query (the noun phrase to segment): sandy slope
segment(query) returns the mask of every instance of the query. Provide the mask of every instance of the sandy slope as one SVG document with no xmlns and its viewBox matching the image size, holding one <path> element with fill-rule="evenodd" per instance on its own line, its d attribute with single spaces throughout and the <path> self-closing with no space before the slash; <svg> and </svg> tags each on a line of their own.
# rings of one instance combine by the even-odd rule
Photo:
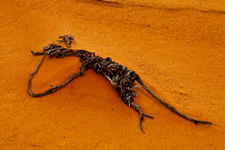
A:
<svg viewBox="0 0 225 150">
<path fill-rule="evenodd" d="M 192 9 L 208 11 L 225 11 L 225 6 L 224 8 L 225 2 L 225 1 L 221 0 L 178 0 L 180 1 L 174 0 L 156 0 L 152 1 L 148 0 L 99 0 L 99 1 L 111 3 L 116 3 L 132 5 L 146 6 L 156 8 L 156 7 L 173 8 Z"/>
<path fill-rule="evenodd" d="M 155 1 L 150 4 L 147 0 L 139 1 L 131 0 L 127 1 L 121 0 L 111 2 L 70 0 L 61 2 L 53 1 L 2 1 L 0 8 L 0 46 L 1 50 L 0 61 L 0 97 L 0 149 L 115 149 L 119 148 L 130 149 L 224 149 L 225 129 L 224 109 L 225 103 L 225 66 L 225 2 L 217 0 L 179 1 Z M 83 48 L 95 52 L 103 57 L 109 56 L 115 61 L 125 65 L 130 69 L 136 71 L 150 88 L 160 97 L 178 109 L 191 117 L 212 121 L 216 125 L 196 125 L 181 118 L 168 110 L 150 96 L 140 87 L 136 89 L 138 96 L 135 100 L 146 113 L 154 116 L 155 120 L 145 119 L 143 125 L 146 133 L 144 135 L 139 128 L 139 115 L 132 109 L 126 106 L 120 99 L 118 94 L 112 87 L 108 81 L 91 70 L 86 72 L 84 76 L 75 80 L 66 87 L 55 93 L 41 98 L 33 98 L 27 92 L 27 87 L 29 75 L 37 66 L 41 58 L 32 56 L 29 49 L 40 50 L 59 36 L 64 34 L 73 34 L 78 44 L 75 48 Z M 57 59 L 53 58 L 45 61 L 40 71 L 33 81 L 33 91 L 38 92 L 60 83 L 73 73 L 79 70 L 80 63 L 78 58 L 71 58 Z"/>
</svg>

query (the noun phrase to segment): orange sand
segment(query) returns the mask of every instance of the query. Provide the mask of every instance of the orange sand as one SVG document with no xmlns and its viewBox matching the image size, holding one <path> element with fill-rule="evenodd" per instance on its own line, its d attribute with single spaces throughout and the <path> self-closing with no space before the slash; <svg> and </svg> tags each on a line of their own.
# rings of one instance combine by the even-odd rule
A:
<svg viewBox="0 0 225 150">
<path fill-rule="evenodd" d="M 0 61 L 0 98 L 0 149 L 130 149 L 223 149 L 225 145 L 225 113 L 224 109 L 225 103 L 225 25 L 225 2 L 221 0 L 210 0 L 206 1 L 198 0 L 179 1 L 175 0 L 147 2 L 149 0 L 124 0 L 103 2 L 91 0 L 41 1 L 30 0 L 6 1 L 2 0 L 0 8 L 0 46 L 1 50 Z M 32 98 L 27 91 L 27 87 L 29 75 L 37 66 L 41 58 L 32 56 L 29 50 L 40 51 L 45 46 L 55 40 L 58 36 L 65 34 L 73 34 L 78 44 L 72 48 L 83 48 L 95 52 L 103 57 L 109 56 L 115 61 L 126 66 L 140 75 L 145 83 L 160 97 L 184 113 L 193 118 L 212 121 L 215 125 L 196 125 L 174 114 L 151 97 L 140 87 L 136 88 L 138 96 L 135 100 L 146 113 L 156 118 L 152 120 L 146 118 L 143 123 L 145 134 L 142 133 L 139 127 L 139 114 L 124 104 L 120 99 L 118 94 L 104 77 L 98 75 L 92 70 L 87 71 L 84 76 L 77 79 L 64 88 L 51 95 L 39 98 Z M 32 91 L 38 92 L 60 83 L 67 79 L 71 74 L 79 70 L 80 63 L 78 58 L 69 57 L 62 59 L 47 59 L 33 81 Z"/>
</svg>

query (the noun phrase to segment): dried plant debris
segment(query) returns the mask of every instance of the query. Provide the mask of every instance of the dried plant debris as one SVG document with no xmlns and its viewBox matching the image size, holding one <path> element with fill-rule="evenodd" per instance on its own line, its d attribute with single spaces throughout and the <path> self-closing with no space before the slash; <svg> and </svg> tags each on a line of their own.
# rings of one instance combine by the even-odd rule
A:
<svg viewBox="0 0 225 150">
<path fill-rule="evenodd" d="M 44 55 L 40 62 L 37 68 L 34 72 L 30 74 L 28 89 L 29 94 L 34 97 L 40 97 L 54 92 L 65 86 L 69 83 L 74 79 L 80 76 L 84 75 L 85 71 L 89 69 L 93 69 L 96 73 L 103 76 L 110 81 L 115 90 L 119 92 L 122 101 L 130 107 L 134 108 L 140 115 L 140 127 L 143 133 L 144 132 L 142 124 L 144 117 L 153 118 L 153 116 L 148 115 L 143 112 L 140 107 L 135 103 L 133 98 L 137 95 L 134 90 L 135 82 L 136 81 L 153 97 L 173 112 L 182 117 L 197 124 L 213 124 L 208 121 L 197 120 L 189 117 L 181 113 L 158 97 L 145 85 L 141 79 L 138 74 L 124 66 L 113 61 L 112 61 L 110 57 L 105 58 L 99 57 L 101 56 L 96 56 L 94 52 L 90 52 L 82 49 L 70 49 L 72 41 L 76 44 L 73 36 L 69 35 L 63 35 L 58 37 L 63 39 L 61 40 L 57 40 L 54 42 L 43 48 L 43 52 L 35 52 L 31 51 L 33 55 Z M 80 72 L 75 73 L 70 76 L 66 81 L 59 85 L 54 86 L 43 92 L 39 93 L 33 93 L 31 90 L 31 84 L 33 77 L 38 71 L 40 67 L 46 56 L 54 57 L 59 58 L 63 58 L 67 56 L 75 56 L 80 58 L 81 63 Z M 67 49 L 58 44 L 54 44 L 57 42 L 62 43 L 63 41 L 67 45 Z"/>
</svg>

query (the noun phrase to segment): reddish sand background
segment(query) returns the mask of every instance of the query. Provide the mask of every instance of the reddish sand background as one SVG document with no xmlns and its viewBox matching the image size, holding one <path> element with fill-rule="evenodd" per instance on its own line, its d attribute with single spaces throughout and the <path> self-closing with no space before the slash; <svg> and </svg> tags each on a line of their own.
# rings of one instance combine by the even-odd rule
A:
<svg viewBox="0 0 225 150">
<path fill-rule="evenodd" d="M 2 1 L 0 8 L 0 47 L 1 51 L 0 60 L 0 140 L 0 149 L 126 149 L 223 149 L 225 145 L 224 141 L 225 137 L 225 85 L 225 2 L 221 0 L 210 0 L 206 1 L 198 0 L 179 1 L 175 0 L 149 2 L 145 0 L 133 1 L 135 0 L 99 1 L 90 0 L 88 1 L 74 0 L 58 1 L 54 0 L 46 1 L 36 0 Z M 98 75 L 92 70 L 87 71 L 84 76 L 77 79 L 64 88 L 51 95 L 39 98 L 32 98 L 27 91 L 27 87 L 29 75 L 37 66 L 41 58 L 32 56 L 30 50 L 40 51 L 43 47 L 55 40 L 62 34 L 73 34 L 78 44 L 72 48 L 83 48 L 95 52 L 103 57 L 109 57 L 135 71 L 140 75 L 145 83 L 160 97 L 184 113 L 194 118 L 212 121 L 216 125 L 196 125 L 177 116 L 151 97 L 140 87 L 136 88 L 138 96 L 135 100 L 147 114 L 153 115 L 155 119 L 145 119 L 143 123 L 145 134 L 142 133 L 139 127 L 139 115 L 121 101 L 118 94 L 104 77 Z M 47 59 L 33 81 L 33 91 L 38 92 L 60 83 L 66 79 L 73 73 L 79 70 L 80 63 L 78 58 L 69 57 L 62 59 Z"/>
</svg>

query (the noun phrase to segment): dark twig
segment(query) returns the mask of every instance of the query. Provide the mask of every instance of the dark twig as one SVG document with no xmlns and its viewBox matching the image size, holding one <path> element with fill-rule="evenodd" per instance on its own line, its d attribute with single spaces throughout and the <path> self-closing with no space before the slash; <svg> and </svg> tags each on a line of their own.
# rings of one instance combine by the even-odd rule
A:
<svg viewBox="0 0 225 150">
<path fill-rule="evenodd" d="M 196 124 L 201 124 L 199 123 L 204 124 L 212 124 L 211 122 L 207 121 L 203 121 L 194 119 L 187 116 L 183 114 L 178 111 L 173 107 L 168 104 L 156 96 L 151 90 L 147 88 L 145 84 L 144 84 L 140 78 L 137 78 L 137 82 L 139 82 L 142 87 L 153 97 L 168 108 L 175 113 L 184 118 L 195 123 Z"/>
<path fill-rule="evenodd" d="M 58 37 L 63 39 L 61 40 L 57 40 L 54 42 L 43 48 L 43 52 L 35 52 L 31 51 L 34 56 L 40 55 L 44 55 L 39 64 L 36 70 L 32 73 L 30 75 L 28 86 L 28 91 L 31 96 L 38 97 L 46 95 L 54 92 L 65 86 L 69 83 L 74 79 L 78 77 L 83 75 L 85 71 L 89 69 L 93 69 L 98 74 L 102 75 L 110 81 L 116 91 L 118 91 L 123 102 L 137 111 L 140 115 L 140 127 L 143 133 L 145 133 L 143 129 L 142 124 L 144 117 L 153 118 L 153 116 L 148 115 L 142 112 L 139 106 L 134 103 L 133 99 L 136 95 L 135 91 L 134 93 L 135 81 L 136 81 L 153 97 L 173 112 L 182 117 L 197 124 L 213 124 L 208 121 L 197 120 L 189 117 L 181 113 L 171 106 L 159 98 L 148 88 L 146 86 L 140 78 L 138 74 L 131 70 L 129 70 L 124 66 L 113 61 L 112 61 L 110 57 L 104 58 L 94 55 L 96 54 L 85 50 L 80 49 L 80 50 L 70 49 L 72 40 L 76 44 L 73 36 L 69 35 L 63 35 Z M 33 93 L 31 90 L 31 84 L 33 77 L 38 71 L 42 63 L 47 55 L 51 57 L 62 58 L 68 56 L 74 56 L 79 57 L 82 64 L 79 72 L 75 73 L 69 77 L 66 81 L 59 85 L 53 87 L 43 92 L 39 93 Z M 55 44 L 57 42 L 66 42 L 67 48 L 62 47 L 61 45 Z"/>
</svg>

